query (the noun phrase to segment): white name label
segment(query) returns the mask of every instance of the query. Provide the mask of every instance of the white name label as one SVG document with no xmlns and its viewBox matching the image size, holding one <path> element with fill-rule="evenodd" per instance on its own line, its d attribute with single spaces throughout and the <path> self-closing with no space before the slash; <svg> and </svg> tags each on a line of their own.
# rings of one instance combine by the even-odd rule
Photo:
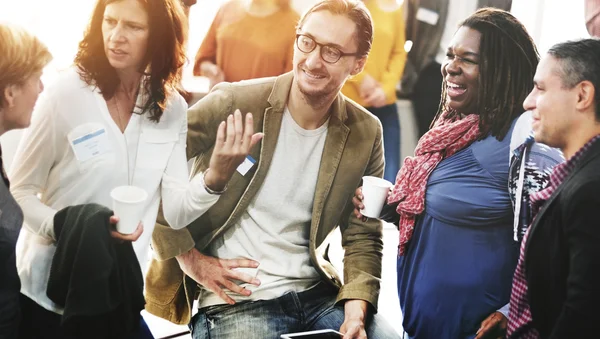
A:
<svg viewBox="0 0 600 339">
<path fill-rule="evenodd" d="M 237 171 L 243 176 L 245 176 L 248 171 L 253 167 L 256 161 L 257 160 L 253 159 L 249 154 L 244 161 L 243 163 L 238 166 Z"/>
<path fill-rule="evenodd" d="M 434 26 L 437 24 L 439 18 L 439 14 L 436 12 L 432 10 L 426 8 L 420 7 L 417 12 L 416 16 L 417 20 L 421 21 Z"/>
<path fill-rule="evenodd" d="M 106 153 L 109 149 L 109 143 L 105 129 L 102 128 L 95 131 L 74 139 L 70 141 L 72 147 L 76 157 L 79 162 L 84 162 L 96 156 Z"/>
</svg>

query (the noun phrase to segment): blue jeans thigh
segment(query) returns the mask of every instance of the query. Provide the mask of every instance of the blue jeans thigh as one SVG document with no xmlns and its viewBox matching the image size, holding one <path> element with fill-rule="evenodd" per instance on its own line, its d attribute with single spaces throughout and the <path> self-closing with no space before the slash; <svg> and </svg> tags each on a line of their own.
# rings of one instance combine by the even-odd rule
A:
<svg viewBox="0 0 600 339">
<path fill-rule="evenodd" d="M 292 332 L 297 330 L 297 315 L 293 312 L 287 312 L 286 305 L 281 305 L 278 299 L 239 303 L 235 305 L 219 305 L 205 308 L 200 310 L 192 319 L 191 325 L 192 335 L 192 339 L 270 339 L 279 339 L 282 334 Z"/>
<path fill-rule="evenodd" d="M 306 314 L 308 326 L 305 330 L 313 330 L 328 329 L 339 330 L 344 321 L 344 305 L 335 305 L 335 301 L 337 296 L 337 291 L 331 289 L 326 287 L 317 286 L 316 288 L 322 288 L 322 294 L 315 296 L 310 300 L 303 304 Z M 396 338 L 400 339 L 400 336 L 380 314 L 370 315 L 366 322 L 366 330 L 368 338 L 377 339 L 392 339 Z"/>
</svg>

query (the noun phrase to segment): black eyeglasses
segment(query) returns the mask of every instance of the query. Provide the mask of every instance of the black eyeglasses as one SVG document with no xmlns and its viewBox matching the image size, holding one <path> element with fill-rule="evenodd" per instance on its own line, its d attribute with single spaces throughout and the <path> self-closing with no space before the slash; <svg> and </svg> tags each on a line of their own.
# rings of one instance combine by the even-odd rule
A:
<svg viewBox="0 0 600 339">
<path fill-rule="evenodd" d="M 359 53 L 345 53 L 336 47 L 329 45 L 319 43 L 309 36 L 302 34 L 296 34 L 296 43 L 297 47 L 301 52 L 306 53 L 311 53 L 318 45 L 320 48 L 320 55 L 323 61 L 328 63 L 333 64 L 340 60 L 343 56 L 359 56 Z"/>
</svg>

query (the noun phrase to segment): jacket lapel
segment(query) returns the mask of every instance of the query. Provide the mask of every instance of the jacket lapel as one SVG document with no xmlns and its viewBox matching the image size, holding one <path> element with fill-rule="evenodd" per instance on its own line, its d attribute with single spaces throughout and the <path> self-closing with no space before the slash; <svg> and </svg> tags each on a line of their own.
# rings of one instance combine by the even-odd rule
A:
<svg viewBox="0 0 600 339">
<path fill-rule="evenodd" d="M 350 130 L 344 123 L 347 116 L 345 104 L 343 97 L 338 95 L 332 106 L 332 112 L 330 118 L 327 134 L 320 165 L 313 204 L 312 220 L 311 225 L 311 242 L 310 246 L 313 248 L 317 246 L 316 241 L 317 232 L 326 201 L 331 187 L 335 178 Z"/>
</svg>

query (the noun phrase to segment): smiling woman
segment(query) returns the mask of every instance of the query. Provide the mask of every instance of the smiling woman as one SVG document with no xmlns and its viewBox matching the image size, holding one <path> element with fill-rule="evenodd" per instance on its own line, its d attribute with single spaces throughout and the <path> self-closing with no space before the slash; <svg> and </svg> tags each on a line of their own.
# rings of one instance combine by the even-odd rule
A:
<svg viewBox="0 0 600 339">
<path fill-rule="evenodd" d="M 396 184 L 388 200 L 386 220 L 398 222 L 400 232 L 398 266 L 398 291 L 403 313 L 403 326 L 410 337 L 447 339 L 483 337 L 489 333 L 495 338 L 503 334 L 490 331 L 502 330 L 500 323 L 504 316 L 496 312 L 508 303 L 513 273 L 517 261 L 518 243 L 513 240 L 513 211 L 508 189 L 510 136 L 517 117 L 523 112 L 522 103 L 531 88 L 538 56 L 534 43 L 522 24 L 506 11 L 487 8 L 477 11 L 462 22 L 450 43 L 442 66 L 443 90 L 438 114 L 431 129 L 419 140 L 414 157 L 407 157 L 397 177 Z M 480 330 L 482 320 L 491 315 L 492 326 Z M 362 206 L 357 196 L 355 200 L 356 214 Z"/>
</svg>

